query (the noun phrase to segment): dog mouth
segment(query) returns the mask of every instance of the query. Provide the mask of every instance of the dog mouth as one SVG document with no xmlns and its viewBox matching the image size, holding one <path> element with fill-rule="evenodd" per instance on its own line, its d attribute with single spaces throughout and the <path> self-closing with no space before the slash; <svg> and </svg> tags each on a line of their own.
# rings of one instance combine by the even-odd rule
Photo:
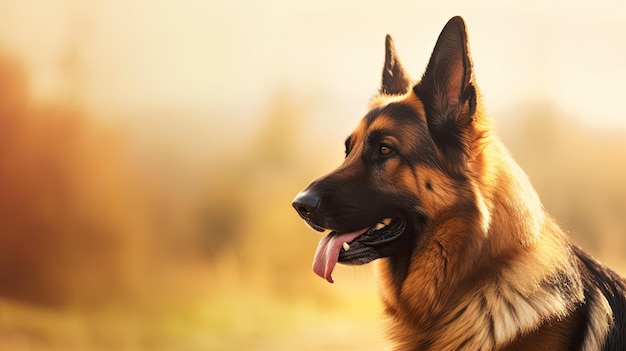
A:
<svg viewBox="0 0 626 351">
<path fill-rule="evenodd" d="M 333 281 L 332 272 L 337 262 L 344 264 L 355 265 L 359 265 L 368 263 L 376 259 L 388 256 L 393 253 L 395 241 L 405 232 L 406 226 L 406 221 L 401 218 L 384 218 L 376 223 L 375 225 L 352 232 L 339 233 L 335 231 L 332 231 L 320 240 L 315 255 L 313 263 L 313 269 L 316 274 L 331 283 L 335 282 Z M 323 228 L 317 227 L 318 230 Z"/>
</svg>

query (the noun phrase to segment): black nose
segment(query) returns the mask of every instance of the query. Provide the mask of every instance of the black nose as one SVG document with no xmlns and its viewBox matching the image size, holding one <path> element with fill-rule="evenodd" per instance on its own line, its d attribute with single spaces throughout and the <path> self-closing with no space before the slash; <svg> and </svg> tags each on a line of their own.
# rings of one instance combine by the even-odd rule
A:
<svg viewBox="0 0 626 351">
<path fill-rule="evenodd" d="M 312 192 L 306 190 L 299 193 L 294 199 L 292 203 L 293 206 L 302 218 L 307 218 L 317 209 L 319 202 L 319 196 Z"/>
</svg>

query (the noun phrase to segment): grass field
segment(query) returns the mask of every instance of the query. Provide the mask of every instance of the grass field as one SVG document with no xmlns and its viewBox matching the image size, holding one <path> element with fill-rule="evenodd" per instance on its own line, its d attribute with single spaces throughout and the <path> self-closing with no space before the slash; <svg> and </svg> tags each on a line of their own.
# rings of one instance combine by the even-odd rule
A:
<svg viewBox="0 0 626 351">
<path fill-rule="evenodd" d="M 196 279 L 196 284 L 187 284 L 185 289 L 166 287 L 144 297 L 109 303 L 98 306 L 71 306 L 51 308 L 0 300 L 0 349 L 17 351 L 104 350 L 266 350 L 385 350 L 379 307 L 374 290 L 356 281 L 346 283 L 354 294 L 330 297 L 330 303 L 319 299 L 293 297 L 285 298 L 260 293 L 251 289 L 211 288 L 211 281 L 207 274 L 198 274 L 197 268 L 193 274 L 186 274 L 171 280 L 172 284 L 191 278 Z M 355 286 L 360 286 L 362 294 L 356 294 Z"/>
</svg>

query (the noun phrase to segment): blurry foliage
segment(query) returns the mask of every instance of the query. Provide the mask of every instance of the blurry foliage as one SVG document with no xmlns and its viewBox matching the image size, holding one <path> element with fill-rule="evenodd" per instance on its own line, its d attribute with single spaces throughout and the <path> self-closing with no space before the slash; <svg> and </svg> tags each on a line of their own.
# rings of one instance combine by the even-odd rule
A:
<svg viewBox="0 0 626 351">
<path fill-rule="evenodd" d="M 25 74 L 10 60 L 0 57 L 0 294 L 20 299 L 55 304 L 80 301 L 84 302 L 105 299 L 131 287 L 140 274 L 138 270 L 143 257 L 140 240 L 145 230 L 140 222 L 140 208 L 134 186 L 121 153 L 121 144 L 113 131 L 103 131 L 87 121 L 81 111 L 63 106 L 32 102 L 30 98 Z"/>
<path fill-rule="evenodd" d="M 314 235 L 299 235 L 308 232 L 290 206 L 293 197 L 313 174 L 320 171 L 320 165 L 312 165 L 299 157 L 299 124 L 306 120 L 308 102 L 299 100 L 280 89 L 270 102 L 268 109 L 261 118 L 264 122 L 256 137 L 244 144 L 238 152 L 238 161 L 233 164 L 224 162 L 226 166 L 211 179 L 202 208 L 203 230 L 200 239 L 206 252 L 213 257 L 223 254 L 229 255 L 239 269 L 236 273 L 244 283 L 273 294 L 307 294 L 306 281 L 300 278 L 303 274 L 310 274 L 310 262 L 318 237 Z"/>
</svg>

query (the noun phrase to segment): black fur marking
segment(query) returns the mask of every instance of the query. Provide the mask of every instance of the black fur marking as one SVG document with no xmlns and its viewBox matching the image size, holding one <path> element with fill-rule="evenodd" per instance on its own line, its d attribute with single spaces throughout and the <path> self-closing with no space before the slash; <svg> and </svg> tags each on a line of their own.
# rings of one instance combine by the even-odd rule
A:
<svg viewBox="0 0 626 351">
<path fill-rule="evenodd" d="M 353 138 L 349 137 L 345 140 L 345 156 L 347 157 L 350 153 L 351 150 L 353 146 L 352 145 L 352 139 Z"/>
<path fill-rule="evenodd" d="M 375 107 L 377 108 L 374 108 L 367 113 L 364 118 L 366 122 L 366 127 L 370 128 L 369 127 L 378 117 L 381 111 L 381 108 Z"/>
<path fill-rule="evenodd" d="M 410 263 L 410 259 L 406 256 L 404 254 L 400 253 L 389 258 L 389 263 L 392 274 L 393 286 L 401 287 L 406 279 L 408 275 Z M 400 287 L 397 292 L 398 296 L 402 289 Z"/>
<path fill-rule="evenodd" d="M 402 287 L 409 273 L 411 261 L 411 257 L 415 248 L 419 233 L 409 232 L 411 233 L 406 233 L 398 240 L 401 240 L 403 244 L 399 250 L 393 255 L 389 257 L 389 262 L 393 273 L 392 278 L 394 282 L 394 286 Z M 399 294 L 401 287 L 398 292 Z"/>
<path fill-rule="evenodd" d="M 416 110 L 410 106 L 403 103 L 394 102 L 385 106 L 380 112 L 388 116 L 394 121 L 404 123 L 417 124 L 421 125 L 422 120 L 419 116 Z"/>
<path fill-rule="evenodd" d="M 422 79 L 413 89 L 414 93 L 423 101 L 428 126 L 431 136 L 441 153 L 446 165 L 452 165 L 446 168 L 454 177 L 465 171 L 465 163 L 469 150 L 468 132 L 477 103 L 476 90 L 471 83 L 472 75 L 472 65 L 467 42 L 467 36 L 462 18 L 455 17 L 448 22 L 441 33 Z"/>
<path fill-rule="evenodd" d="M 603 350 L 626 350 L 626 299 L 625 295 L 626 291 L 626 281 L 615 272 L 601 264 L 579 248 L 574 246 L 574 254 L 581 260 L 580 269 L 584 275 L 583 280 L 585 287 L 585 296 L 589 301 L 597 299 L 592 293 L 596 288 L 602 293 L 607 300 L 613 312 L 613 322 L 610 326 Z M 589 302 L 585 308 L 589 308 Z"/>
<path fill-rule="evenodd" d="M 397 55 L 393 41 L 390 35 L 386 35 L 385 52 L 385 61 L 382 76 L 382 84 L 380 92 L 384 94 L 389 94 L 393 95 L 398 94 L 404 94 L 410 89 L 410 79 L 408 75 L 405 71 Z"/>
<path fill-rule="evenodd" d="M 571 332 L 570 344 L 570 348 L 573 348 L 577 345 L 582 345 L 586 337 L 587 328 L 586 327 L 586 323 L 590 320 L 589 311 L 588 305 L 583 305 L 581 304 L 572 314 L 570 318 L 573 318 L 577 321 L 574 324 L 574 328 Z M 587 294 L 584 300 L 588 300 Z"/>
</svg>

